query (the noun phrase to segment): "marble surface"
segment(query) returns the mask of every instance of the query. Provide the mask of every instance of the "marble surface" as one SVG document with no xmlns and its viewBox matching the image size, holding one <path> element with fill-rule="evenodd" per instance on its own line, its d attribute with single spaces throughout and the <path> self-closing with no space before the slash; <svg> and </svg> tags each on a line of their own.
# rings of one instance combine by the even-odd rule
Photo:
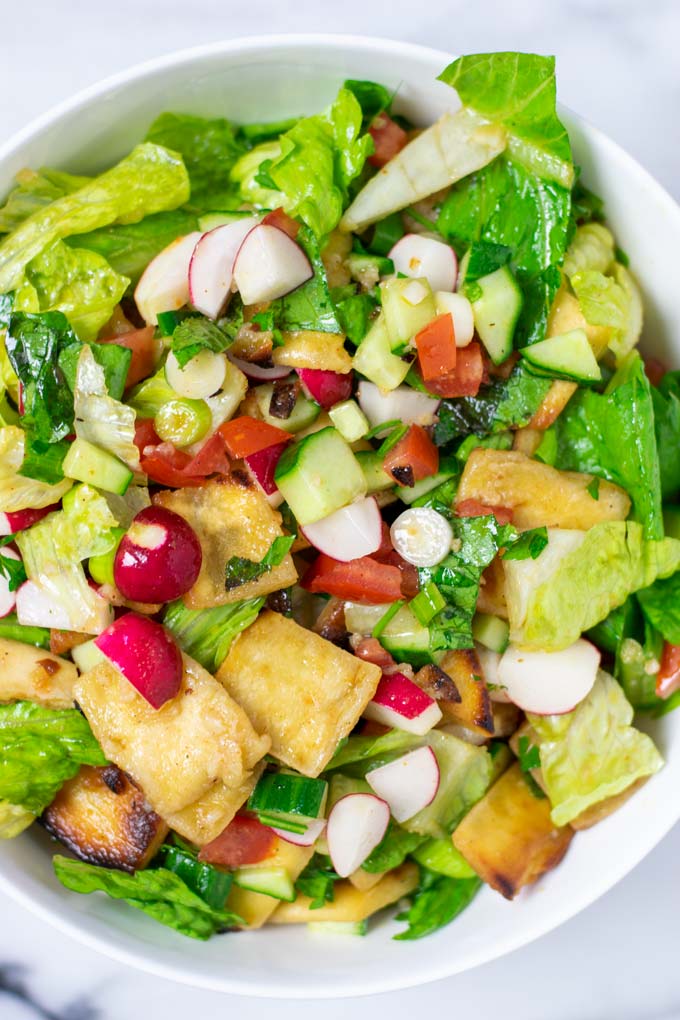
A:
<svg viewBox="0 0 680 1020">
<path fill-rule="evenodd" d="M 246 5 L 208 0 L 119 0 L 113 5 L 90 0 L 32 0 L 31 6 L 0 0 L 0 127 L 6 135 L 79 88 L 142 59 L 213 39 L 265 32 L 302 31 L 361 32 L 435 45 L 456 52 L 522 48 L 557 54 L 560 98 L 622 143 L 680 199 L 677 111 L 680 104 L 677 46 L 680 35 L 679 0 L 499 0 L 435 0 L 417 6 L 410 0 L 347 0 L 332 6 L 325 0 L 302 0 L 284 6 L 271 0 L 250 0 Z M 327 1020 L 351 1015 L 366 1020 L 376 1009 L 399 1020 L 428 1007 L 484 1020 L 501 1016 L 520 1020 L 680 1020 L 680 974 L 677 961 L 680 942 L 680 827 L 676 829 L 625 881 L 581 915 L 533 945 L 468 974 L 422 988 L 369 999 L 323 1003 Z M 56 933 L 0 894 L 0 1020 L 130 1020 L 159 1016 L 172 1020 L 191 1014 L 214 1020 L 235 1008 L 245 1020 L 258 1020 L 271 1011 L 271 1004 L 190 989 L 122 967 Z M 313 1003 L 281 1002 L 276 1007 L 283 1020 L 311 1020 L 320 1007 Z"/>
</svg>

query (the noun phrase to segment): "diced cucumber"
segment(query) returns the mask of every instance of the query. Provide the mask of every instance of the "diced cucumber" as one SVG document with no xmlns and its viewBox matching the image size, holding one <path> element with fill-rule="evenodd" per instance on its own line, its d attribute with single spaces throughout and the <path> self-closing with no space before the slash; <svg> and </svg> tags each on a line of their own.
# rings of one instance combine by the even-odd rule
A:
<svg viewBox="0 0 680 1020">
<path fill-rule="evenodd" d="M 364 474 L 368 495 L 394 487 L 394 479 L 386 473 L 383 466 L 384 458 L 377 450 L 358 451 L 355 456 Z"/>
<path fill-rule="evenodd" d="M 494 272 L 480 278 L 463 290 L 472 304 L 476 330 L 494 364 L 500 364 L 512 353 L 514 331 L 523 302 L 522 293 L 511 271 L 506 265 Z"/>
<path fill-rule="evenodd" d="M 274 388 L 273 384 L 269 383 L 254 388 L 254 393 L 258 409 L 264 421 L 269 424 L 292 433 L 301 431 L 311 425 L 317 418 L 321 410 L 320 405 L 300 392 L 290 415 L 284 419 L 271 415 L 269 410 Z"/>
<path fill-rule="evenodd" d="M 355 499 L 366 494 L 366 483 L 363 472 L 350 447 L 335 428 L 327 427 L 288 447 L 276 465 L 275 480 L 278 487 L 300 525 L 310 524 L 349 504 Z"/>
<path fill-rule="evenodd" d="M 521 353 L 531 369 L 552 376 L 585 383 L 601 381 L 601 371 L 584 330 L 579 327 L 566 333 L 546 339 L 523 349 Z"/>
<path fill-rule="evenodd" d="M 64 459 L 63 468 L 65 476 L 89 484 L 106 491 L 121 495 L 125 493 L 133 478 L 133 472 L 117 458 L 108 452 L 81 438 L 76 438 L 72 443 Z"/>
<path fill-rule="evenodd" d="M 349 443 L 355 442 L 364 436 L 369 431 L 370 427 L 368 420 L 355 400 L 350 399 L 337 404 L 328 411 L 331 420 L 342 436 Z"/>
<path fill-rule="evenodd" d="M 366 636 L 370 635 L 375 626 L 390 607 L 390 603 L 384 604 L 364 605 L 359 603 L 345 602 L 345 619 L 347 630 L 351 633 L 360 634 Z"/>
<path fill-rule="evenodd" d="M 436 317 L 436 304 L 429 282 L 424 278 L 394 278 L 381 284 L 382 307 L 385 319 L 391 350 L 396 353 L 401 354 L 409 348 L 415 335 Z"/>
<path fill-rule="evenodd" d="M 454 459 L 444 459 L 440 462 L 440 467 L 437 473 L 421 480 L 416 482 L 412 487 L 396 487 L 395 493 L 399 499 L 410 505 L 434 489 L 441 484 L 460 474 L 460 468 Z"/>
<path fill-rule="evenodd" d="M 296 895 L 293 882 L 286 869 L 273 867 L 249 867 L 238 869 L 234 874 L 234 883 L 241 888 L 287 902 L 292 902 Z"/>
<path fill-rule="evenodd" d="M 310 933 L 320 935 L 365 936 L 368 932 L 368 919 L 355 922 L 307 922 L 307 929 Z"/>
<path fill-rule="evenodd" d="M 410 363 L 392 353 L 388 331 L 384 315 L 381 313 L 371 327 L 354 354 L 353 361 L 353 368 L 383 390 L 388 391 L 395 389 L 403 382 L 409 371 Z"/>
<path fill-rule="evenodd" d="M 509 640 L 509 627 L 508 622 L 492 614 L 476 613 L 472 623 L 472 635 L 475 640 L 489 649 L 500 654 L 506 650 Z"/>
<path fill-rule="evenodd" d="M 663 509 L 663 516 L 665 533 L 667 537 L 680 539 L 680 507 L 672 506 L 665 506 Z"/>
<path fill-rule="evenodd" d="M 380 636 L 381 643 L 393 656 L 397 662 L 407 662 L 418 668 L 432 661 L 429 651 L 430 636 L 428 628 L 419 623 L 415 615 L 408 605 L 404 605 L 389 622 Z"/>
<path fill-rule="evenodd" d="M 98 584 L 106 584 L 114 586 L 113 566 L 115 557 L 120 541 L 125 533 L 125 529 L 116 527 L 111 529 L 112 533 L 116 539 L 115 545 L 106 553 L 88 558 L 88 570 L 93 580 Z"/>
<path fill-rule="evenodd" d="M 346 262 L 352 278 L 363 284 L 366 274 L 371 274 L 376 283 L 380 277 L 394 273 L 394 265 L 391 259 L 383 256 L 357 253 L 353 252 L 347 258 Z"/>
<path fill-rule="evenodd" d="M 450 838 L 430 839 L 415 850 L 412 855 L 417 862 L 432 871 L 454 878 L 472 878 L 476 874 L 459 851 L 454 847 Z"/>
<path fill-rule="evenodd" d="M 74 662 L 80 672 L 85 673 L 104 662 L 108 662 L 107 658 L 95 643 L 94 638 L 80 645 L 76 646 L 70 651 Z"/>
<path fill-rule="evenodd" d="M 323 780 L 282 772 L 267 772 L 261 777 L 249 799 L 248 804 L 249 809 L 258 813 L 294 815 L 315 818 L 319 816 L 328 791 L 328 784 Z"/>
<path fill-rule="evenodd" d="M 198 226 L 201 231 L 206 232 L 221 226 L 226 225 L 239 220 L 254 215 L 251 211 L 246 210 L 242 211 L 230 211 L 220 212 L 218 211 L 206 213 L 198 218 Z"/>
<path fill-rule="evenodd" d="M 491 770 L 489 782 L 489 787 L 505 772 L 516 759 L 506 742 L 499 740 L 493 740 L 487 746 L 488 752 L 491 762 Z"/>
</svg>

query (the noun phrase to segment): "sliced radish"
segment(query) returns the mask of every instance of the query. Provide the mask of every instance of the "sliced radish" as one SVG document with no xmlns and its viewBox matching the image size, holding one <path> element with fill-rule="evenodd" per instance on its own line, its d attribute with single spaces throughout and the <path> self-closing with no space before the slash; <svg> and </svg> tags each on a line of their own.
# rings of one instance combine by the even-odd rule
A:
<svg viewBox="0 0 680 1020">
<path fill-rule="evenodd" d="M 390 810 L 396 821 L 401 823 L 411 818 L 434 800 L 440 785 L 440 771 L 435 752 L 428 746 L 424 746 L 367 773 L 366 780 L 374 791 L 389 804 Z"/>
<path fill-rule="evenodd" d="M 511 643 L 502 656 L 498 668 L 498 676 L 512 702 L 525 711 L 540 715 L 558 715 L 572 711 L 589 693 L 594 684 L 600 664 L 600 653 L 594 645 L 583 639 L 579 639 L 572 646 L 557 652 L 525 651 Z"/>
<path fill-rule="evenodd" d="M 237 254 L 233 271 L 234 280 L 245 305 L 274 300 L 296 289 L 313 276 L 313 269 L 304 251 L 289 235 L 275 226 L 260 223 L 247 234 Z"/>
<path fill-rule="evenodd" d="M 193 251 L 188 271 L 189 295 L 194 308 L 211 319 L 216 319 L 227 305 L 232 289 L 234 261 L 245 237 L 259 222 L 256 217 L 246 217 L 218 227 L 202 235 Z"/>
<path fill-rule="evenodd" d="M 68 630 L 74 629 L 68 609 L 54 594 L 33 581 L 27 580 L 16 592 L 16 610 L 18 622 L 22 625 Z M 110 625 L 113 615 L 113 611 L 107 601 L 97 594 L 94 599 L 91 616 L 88 621 L 87 633 L 100 633 Z"/>
<path fill-rule="evenodd" d="M 353 873 L 366 859 L 385 836 L 390 818 L 390 808 L 384 799 L 367 793 L 353 793 L 341 798 L 333 807 L 328 818 L 326 837 L 330 858 L 336 873 L 344 878 Z"/>
<path fill-rule="evenodd" d="M 9 579 L 0 573 L 0 619 L 13 612 L 16 605 L 17 597 L 17 591 L 10 591 L 9 583 Z M 0 550 L 3 558 L 21 561 L 21 557 L 15 550 L 5 546 Z"/>
<path fill-rule="evenodd" d="M 127 532 L 122 538 L 115 555 L 113 570 L 116 587 L 125 598 L 139 602 L 158 603 L 172 601 L 189 591 L 199 575 L 202 561 L 202 548 L 194 530 L 182 516 L 164 507 L 151 506 L 141 510 L 135 517 Z"/>
<path fill-rule="evenodd" d="M 173 352 L 168 355 L 165 367 L 165 373 L 168 384 L 181 396 L 192 399 L 204 399 L 218 392 L 224 383 L 227 370 L 227 364 L 225 355 L 207 350 L 202 350 L 181 368 Z"/>
<path fill-rule="evenodd" d="M 474 335 L 474 321 L 472 305 L 463 294 L 440 291 L 435 294 L 435 302 L 437 313 L 442 314 L 448 313 L 452 315 L 454 326 L 455 345 L 460 348 L 468 346 Z"/>
<path fill-rule="evenodd" d="M 283 452 L 289 444 L 284 441 L 261 450 L 244 458 L 246 466 L 250 474 L 263 490 L 268 497 L 278 493 L 278 488 L 275 483 L 274 476 L 276 466 Z"/>
<path fill-rule="evenodd" d="M 393 546 L 403 559 L 417 567 L 429 567 L 441 562 L 450 552 L 453 539 L 451 526 L 444 516 L 433 509 L 425 507 L 413 507 L 406 510 L 397 517 L 391 526 L 390 533 Z"/>
<path fill-rule="evenodd" d="M 305 368 L 299 368 L 297 372 L 306 395 L 320 404 L 322 408 L 327 409 L 342 401 L 348 400 L 352 392 L 352 373 L 342 374 L 331 371 Z"/>
<path fill-rule="evenodd" d="M 274 381 L 285 377 L 290 374 L 291 370 L 289 366 L 263 366 L 237 358 L 232 354 L 228 352 L 227 356 L 231 363 L 251 379 L 255 379 L 259 381 Z"/>
<path fill-rule="evenodd" d="M 183 669 L 181 653 L 178 647 L 165 628 L 149 618 L 135 613 L 125 613 L 96 638 L 95 644 L 126 678 L 154 709 L 159 709 L 166 702 L 177 695 L 180 689 Z"/>
<path fill-rule="evenodd" d="M 320 551 L 342 562 L 347 562 L 370 554 L 377 551 L 382 542 L 382 521 L 379 508 L 374 497 L 365 497 L 328 515 L 320 520 L 305 526 L 302 530 L 308 541 Z"/>
<path fill-rule="evenodd" d="M 189 302 L 189 285 L 188 274 L 191 258 L 195 247 L 202 235 L 200 231 L 195 231 L 174 241 L 159 253 L 147 266 L 138 283 L 134 293 L 134 297 L 138 310 L 147 324 L 156 326 L 158 313 L 166 311 L 177 310 Z"/>
<path fill-rule="evenodd" d="M 476 652 L 482 671 L 482 675 L 489 688 L 489 695 L 491 700 L 500 703 L 508 703 L 510 699 L 500 679 L 499 672 L 499 666 L 501 659 L 501 654 L 477 642 L 475 646 Z"/>
<path fill-rule="evenodd" d="M 364 717 L 391 728 L 397 728 L 421 736 L 425 734 L 442 719 L 442 713 L 435 700 L 400 671 L 388 674 L 384 673 L 373 698 L 364 711 Z"/>
<path fill-rule="evenodd" d="M 312 846 L 321 835 L 326 826 L 326 819 L 320 818 L 311 821 L 303 833 L 295 833 L 274 827 L 272 827 L 272 831 L 280 838 L 289 843 L 300 846 Z"/>
<path fill-rule="evenodd" d="M 427 279 L 433 291 L 454 291 L 458 270 L 457 258 L 453 249 L 448 245 L 435 239 L 416 234 L 406 234 L 395 244 L 389 253 L 389 257 L 394 264 L 395 271 L 409 277 Z"/>
<path fill-rule="evenodd" d="M 55 503 L 43 508 L 28 508 L 14 512 L 0 513 L 0 536 L 4 537 L 27 529 L 50 513 L 59 509 L 59 504 Z"/>
<path fill-rule="evenodd" d="M 423 426 L 431 425 L 434 421 L 440 401 L 407 386 L 401 386 L 386 393 L 373 383 L 362 380 L 359 384 L 357 395 L 358 402 L 372 427 L 390 421 L 399 420 L 406 424 L 419 424 Z"/>
</svg>

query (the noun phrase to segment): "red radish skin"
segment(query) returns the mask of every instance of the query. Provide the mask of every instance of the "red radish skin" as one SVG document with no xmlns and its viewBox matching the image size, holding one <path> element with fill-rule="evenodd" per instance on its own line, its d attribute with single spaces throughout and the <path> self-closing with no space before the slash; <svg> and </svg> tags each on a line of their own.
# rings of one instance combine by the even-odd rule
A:
<svg viewBox="0 0 680 1020">
<path fill-rule="evenodd" d="M 352 373 L 342 374 L 327 370 L 300 368 L 297 372 L 307 396 L 319 403 L 323 409 L 329 409 L 338 403 L 351 398 L 353 384 Z"/>
<path fill-rule="evenodd" d="M 96 646 L 118 669 L 145 700 L 157 711 L 180 691 L 183 669 L 181 652 L 167 630 L 158 623 L 147 617 L 134 613 L 125 613 L 95 639 Z"/>
<path fill-rule="evenodd" d="M 436 755 L 430 746 L 423 746 L 366 774 L 366 780 L 376 794 L 388 803 L 392 814 L 396 821 L 401 823 L 411 818 L 433 801 L 438 791 L 440 782 L 440 772 Z"/>
<path fill-rule="evenodd" d="M 28 508 L 23 510 L 12 512 L 0 513 L 0 536 L 4 537 L 25 530 L 42 519 L 50 513 L 59 509 L 61 504 L 56 503 L 46 507 L 37 509 Z"/>
<path fill-rule="evenodd" d="M 254 217 L 245 217 L 231 223 L 220 226 L 203 234 L 194 249 L 189 266 L 188 277 L 190 299 L 194 307 L 209 318 L 216 319 L 226 307 L 232 292 L 233 270 L 236 257 L 245 237 L 260 222 Z"/>
<path fill-rule="evenodd" d="M 401 729 L 419 735 L 424 735 L 441 720 L 442 714 L 435 700 L 402 673 L 396 672 L 383 675 L 373 698 L 364 711 L 364 717 L 387 726 Z"/>
<path fill-rule="evenodd" d="M 274 477 L 276 466 L 283 452 L 288 447 L 288 441 L 279 443 L 247 456 L 244 460 L 250 474 L 261 487 L 266 495 L 270 496 L 278 492 Z"/>
<path fill-rule="evenodd" d="M 355 793 L 341 798 L 333 807 L 329 815 L 326 834 L 329 854 L 334 868 L 338 875 L 344 878 L 351 874 L 360 866 L 383 839 L 389 825 L 390 811 L 388 804 L 382 798 L 366 793 Z"/>
<path fill-rule="evenodd" d="M 116 586 L 125 598 L 139 602 L 158 603 L 171 601 L 186 593 L 195 583 L 201 568 L 202 552 L 199 540 L 190 525 L 178 514 L 163 507 L 151 506 L 139 512 L 121 541 L 114 560 L 114 578 Z"/>
</svg>

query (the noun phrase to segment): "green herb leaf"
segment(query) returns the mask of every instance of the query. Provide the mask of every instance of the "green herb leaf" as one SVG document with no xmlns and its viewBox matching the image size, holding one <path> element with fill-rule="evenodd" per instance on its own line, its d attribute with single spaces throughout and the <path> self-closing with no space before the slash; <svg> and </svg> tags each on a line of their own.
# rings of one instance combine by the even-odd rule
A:
<svg viewBox="0 0 680 1020">
<path fill-rule="evenodd" d="M 244 557 L 231 557 L 226 564 L 226 587 L 229 591 L 246 583 L 257 579 L 272 569 L 272 567 L 280 565 L 292 546 L 295 540 L 294 536 L 280 536 L 274 539 L 268 551 L 259 563 Z"/>
<path fill-rule="evenodd" d="M 666 640 L 672 644 L 680 644 L 680 571 L 663 580 L 657 580 L 652 586 L 637 592 L 637 599 L 644 615 L 651 626 L 661 633 Z"/>
<path fill-rule="evenodd" d="M 520 767 L 523 772 L 529 772 L 533 769 L 540 768 L 541 764 L 539 747 L 532 744 L 528 736 L 521 736 L 518 743 L 519 759 Z"/>
<path fill-rule="evenodd" d="M 296 890 L 302 894 L 311 898 L 310 910 L 321 909 L 328 902 L 333 902 L 334 896 L 334 885 L 340 878 L 334 870 L 327 858 L 316 853 L 295 882 Z"/>
<path fill-rule="evenodd" d="M 373 81 L 348 79 L 344 82 L 343 87 L 353 93 L 361 107 L 365 125 L 369 125 L 378 114 L 389 110 L 392 100 L 392 95 L 386 87 Z"/>
<path fill-rule="evenodd" d="M 325 267 L 321 256 L 319 243 L 311 230 L 303 225 L 298 233 L 296 240 L 304 250 L 312 266 L 314 274 L 308 281 L 287 295 L 273 302 L 272 307 L 276 328 L 283 331 L 315 331 L 331 333 L 342 333 L 328 284 Z"/>
<path fill-rule="evenodd" d="M 63 462 L 70 446 L 68 440 L 62 440 L 50 444 L 38 439 L 28 431 L 25 435 L 24 450 L 24 459 L 19 472 L 21 476 L 31 478 L 52 485 L 59 483 L 64 477 Z"/>
<path fill-rule="evenodd" d="M 546 527 L 540 527 L 522 533 L 517 539 L 502 555 L 502 560 L 521 560 L 529 558 L 536 560 L 543 550 L 548 544 L 548 536 Z"/>
<path fill-rule="evenodd" d="M 24 412 L 21 425 L 34 433 L 35 437 L 47 443 L 56 442 L 71 433 L 73 425 L 73 397 L 58 362 L 60 352 L 67 346 L 77 341 L 67 319 L 60 311 L 39 314 L 12 312 L 5 343 L 10 362 L 23 386 Z"/>
<path fill-rule="evenodd" d="M 599 501 L 600 478 L 594 477 L 587 487 L 587 490 L 593 499 Z"/>
<path fill-rule="evenodd" d="M 0 576 L 4 577 L 8 582 L 9 592 L 15 592 L 27 578 L 23 563 L 20 559 L 17 560 L 4 554 L 0 551 Z M 13 534 L 0 539 L 0 549 L 5 546 L 14 541 L 15 537 Z"/>
<path fill-rule="evenodd" d="M 469 905 L 481 886 L 481 879 L 477 878 L 460 879 L 452 878 L 422 869 L 421 886 L 414 895 L 411 907 L 396 919 L 408 922 L 407 930 L 396 936 L 395 940 L 414 940 L 429 935 L 447 925 Z"/>
<path fill-rule="evenodd" d="M 414 850 L 429 838 L 418 833 L 409 832 L 391 821 L 383 839 L 362 864 L 362 869 L 370 873 L 382 873 L 393 869 L 401 865 Z"/>
<path fill-rule="evenodd" d="M 227 333 L 216 323 L 202 316 L 191 316 L 182 320 L 176 327 L 172 336 L 172 351 L 180 367 L 184 368 L 189 361 L 204 350 L 220 353 L 227 349 L 235 339 Z"/>
</svg>

